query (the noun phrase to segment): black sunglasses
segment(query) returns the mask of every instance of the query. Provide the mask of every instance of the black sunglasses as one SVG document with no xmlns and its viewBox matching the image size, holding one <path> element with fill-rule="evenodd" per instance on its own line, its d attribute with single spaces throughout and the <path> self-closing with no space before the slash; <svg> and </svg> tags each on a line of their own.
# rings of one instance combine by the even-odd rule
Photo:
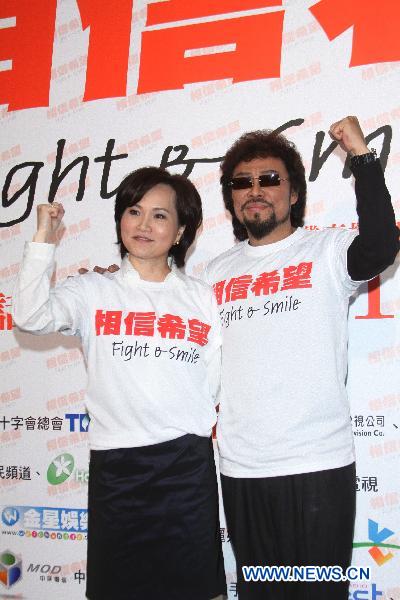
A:
<svg viewBox="0 0 400 600">
<path fill-rule="evenodd" d="M 278 172 L 274 171 L 269 172 L 254 178 L 250 176 L 245 176 L 235 177 L 230 180 L 227 184 L 234 190 L 238 190 L 249 189 L 253 187 L 255 180 L 258 180 L 259 186 L 262 187 L 268 187 L 279 186 L 281 181 L 287 181 L 290 179 L 281 178 Z"/>
</svg>

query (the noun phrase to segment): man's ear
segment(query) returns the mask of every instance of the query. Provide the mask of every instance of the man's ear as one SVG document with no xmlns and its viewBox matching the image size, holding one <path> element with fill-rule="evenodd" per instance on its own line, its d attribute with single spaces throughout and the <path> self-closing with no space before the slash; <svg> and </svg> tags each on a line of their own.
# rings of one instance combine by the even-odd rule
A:
<svg viewBox="0 0 400 600">
<path fill-rule="evenodd" d="M 297 202 L 298 198 L 298 192 L 294 190 L 292 190 L 290 194 L 290 204 L 293 205 Z"/>
</svg>

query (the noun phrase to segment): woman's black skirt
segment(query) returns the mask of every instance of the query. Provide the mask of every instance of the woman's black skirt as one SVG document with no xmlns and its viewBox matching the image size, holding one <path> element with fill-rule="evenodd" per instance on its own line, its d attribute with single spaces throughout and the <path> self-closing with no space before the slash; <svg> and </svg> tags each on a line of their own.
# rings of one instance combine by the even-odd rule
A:
<svg viewBox="0 0 400 600">
<path fill-rule="evenodd" d="M 226 592 L 226 586 L 220 537 L 217 482 L 211 439 L 188 434 L 174 440 L 145 447 L 91 451 L 89 475 L 89 505 L 87 583 L 87 597 L 91 600 L 207 600 Z"/>
</svg>

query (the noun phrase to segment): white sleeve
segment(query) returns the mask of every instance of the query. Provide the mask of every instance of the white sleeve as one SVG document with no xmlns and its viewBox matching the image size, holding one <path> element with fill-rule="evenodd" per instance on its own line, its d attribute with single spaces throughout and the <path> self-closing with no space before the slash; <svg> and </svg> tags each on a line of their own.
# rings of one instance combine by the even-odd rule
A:
<svg viewBox="0 0 400 600">
<path fill-rule="evenodd" d="M 45 334 L 55 332 L 61 332 L 67 335 L 82 335 L 86 323 L 83 299 L 82 288 L 77 281 L 79 277 L 68 279 L 54 289 L 49 288 L 55 264 L 55 245 L 44 243 L 26 242 L 23 257 L 13 296 L 12 312 L 14 321 L 20 329 L 38 334 Z"/>
<path fill-rule="evenodd" d="M 347 264 L 347 252 L 350 245 L 357 235 L 357 231 L 342 229 L 331 229 L 330 243 L 328 247 L 330 259 L 330 263 L 335 282 L 340 295 L 351 296 L 363 282 L 361 281 L 353 281 L 348 273 Z"/>
<path fill-rule="evenodd" d="M 210 261 L 209 261 L 204 268 L 200 275 L 199 274 L 199 279 L 205 283 L 209 286 L 212 287 L 212 283 L 210 281 L 209 273 L 209 269 Z"/>
<path fill-rule="evenodd" d="M 210 340 L 210 346 L 207 350 L 206 359 L 207 372 L 211 394 L 214 399 L 216 406 L 219 402 L 219 396 L 221 377 L 221 353 L 222 337 L 221 324 L 218 307 L 212 290 L 210 290 L 212 294 L 211 296 L 212 316 L 212 336 Z"/>
<path fill-rule="evenodd" d="M 214 351 L 210 356 L 207 362 L 207 374 L 209 383 L 209 387 L 211 395 L 214 399 L 215 405 L 219 404 L 219 398 L 221 378 L 221 347 L 217 347 Z"/>
</svg>

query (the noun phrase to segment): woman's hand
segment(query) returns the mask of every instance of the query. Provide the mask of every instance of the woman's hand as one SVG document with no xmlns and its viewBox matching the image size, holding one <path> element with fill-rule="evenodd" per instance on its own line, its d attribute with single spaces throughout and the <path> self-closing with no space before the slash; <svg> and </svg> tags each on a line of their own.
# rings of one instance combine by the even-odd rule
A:
<svg viewBox="0 0 400 600">
<path fill-rule="evenodd" d="M 37 206 L 37 230 L 33 238 L 33 242 L 55 243 L 55 234 L 60 225 L 65 212 L 62 204 L 55 202 L 51 204 L 41 204 Z"/>
</svg>

